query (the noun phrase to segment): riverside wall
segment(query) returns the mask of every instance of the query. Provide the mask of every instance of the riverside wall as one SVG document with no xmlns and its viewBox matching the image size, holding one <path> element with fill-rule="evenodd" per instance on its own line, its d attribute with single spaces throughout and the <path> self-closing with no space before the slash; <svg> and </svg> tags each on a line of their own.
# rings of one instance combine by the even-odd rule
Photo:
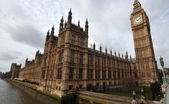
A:
<svg viewBox="0 0 169 104">
<path fill-rule="evenodd" d="M 52 95 L 48 93 L 42 92 L 38 90 L 37 89 L 38 86 L 23 82 L 12 80 L 12 84 L 13 84 L 26 92 L 31 95 L 36 99 L 44 103 L 45 104 L 131 104 L 132 98 L 120 96 L 113 95 L 100 93 L 93 92 L 87 91 L 79 91 L 78 93 L 74 94 L 69 94 L 65 97 L 60 98 L 60 97 L 53 95 Z M 147 101 L 148 104 L 157 104 L 152 102 L 154 101 Z M 140 99 L 137 99 L 138 102 L 140 102 Z"/>
</svg>

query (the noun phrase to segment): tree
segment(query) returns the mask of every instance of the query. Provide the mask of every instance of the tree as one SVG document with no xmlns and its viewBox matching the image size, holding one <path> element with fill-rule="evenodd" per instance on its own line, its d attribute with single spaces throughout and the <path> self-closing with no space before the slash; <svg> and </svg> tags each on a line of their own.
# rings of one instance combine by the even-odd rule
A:
<svg viewBox="0 0 169 104">
<path fill-rule="evenodd" d="M 137 84 L 135 83 L 137 83 L 136 78 L 132 77 L 127 77 L 129 78 L 125 78 L 123 81 L 123 86 L 127 88 L 128 94 L 131 93 L 129 92 L 133 92 L 131 90 L 133 86 L 134 88 Z M 130 95 L 128 95 L 128 96 L 129 96 Z"/>
</svg>

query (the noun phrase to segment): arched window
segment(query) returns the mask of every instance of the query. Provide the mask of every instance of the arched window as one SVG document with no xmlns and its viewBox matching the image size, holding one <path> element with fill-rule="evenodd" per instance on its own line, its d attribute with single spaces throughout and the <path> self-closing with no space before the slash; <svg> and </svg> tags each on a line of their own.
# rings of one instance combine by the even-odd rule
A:
<svg viewBox="0 0 169 104">
<path fill-rule="evenodd" d="M 75 35 L 72 35 L 72 44 L 75 45 L 75 41 L 76 37 Z"/>
</svg>

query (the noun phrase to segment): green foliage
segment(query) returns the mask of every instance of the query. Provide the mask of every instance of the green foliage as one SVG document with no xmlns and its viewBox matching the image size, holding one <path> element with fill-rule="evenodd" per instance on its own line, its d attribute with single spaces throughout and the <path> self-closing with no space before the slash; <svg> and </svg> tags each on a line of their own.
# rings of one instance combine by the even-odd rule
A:
<svg viewBox="0 0 169 104">
<path fill-rule="evenodd" d="M 162 92 L 160 92 L 158 97 L 157 97 L 156 101 L 160 101 L 163 97 L 164 99 L 164 96 Z"/>
<path fill-rule="evenodd" d="M 124 96 L 129 97 L 133 97 L 133 94 L 132 94 L 134 90 L 136 93 L 136 98 L 140 98 L 141 96 L 141 88 L 145 89 L 144 90 L 144 96 L 145 96 L 147 100 L 152 100 L 152 95 L 151 88 L 150 87 L 140 86 L 139 87 L 129 88 L 120 88 L 112 90 L 108 90 L 108 91 L 104 93 L 106 93 L 114 95 Z"/>
</svg>

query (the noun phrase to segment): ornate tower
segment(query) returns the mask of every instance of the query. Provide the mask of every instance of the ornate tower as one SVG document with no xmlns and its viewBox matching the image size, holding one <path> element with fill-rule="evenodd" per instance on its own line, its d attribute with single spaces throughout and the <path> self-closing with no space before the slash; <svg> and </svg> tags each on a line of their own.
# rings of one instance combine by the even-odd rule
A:
<svg viewBox="0 0 169 104">
<path fill-rule="evenodd" d="M 133 35 L 135 49 L 136 61 L 136 66 L 138 78 L 138 84 L 141 85 L 147 86 L 153 81 L 158 80 L 157 73 L 157 66 L 155 58 L 153 46 L 150 29 L 149 19 L 146 13 L 142 7 L 141 6 L 140 2 L 137 0 L 135 0 L 133 6 L 134 6 L 133 11 L 131 14 L 131 18 L 130 18 Z"/>
<path fill-rule="evenodd" d="M 63 17 L 61 18 L 59 32 L 58 37 L 57 48 L 57 52 L 56 59 L 57 59 L 55 63 L 56 67 L 55 68 L 56 82 L 60 83 L 61 84 L 56 84 L 60 89 L 62 91 L 75 90 L 77 86 L 79 88 L 84 88 L 86 87 L 87 69 L 87 65 L 88 59 L 87 61 L 88 43 L 88 20 L 86 20 L 85 25 L 85 29 L 84 29 L 80 26 L 80 22 L 79 20 L 77 25 L 76 25 L 72 23 L 72 13 L 71 8 L 70 11 L 68 13 L 67 22 L 63 23 L 64 21 Z M 61 79 L 62 81 L 62 82 L 60 81 Z M 78 79 L 78 83 L 77 81 Z"/>
</svg>

